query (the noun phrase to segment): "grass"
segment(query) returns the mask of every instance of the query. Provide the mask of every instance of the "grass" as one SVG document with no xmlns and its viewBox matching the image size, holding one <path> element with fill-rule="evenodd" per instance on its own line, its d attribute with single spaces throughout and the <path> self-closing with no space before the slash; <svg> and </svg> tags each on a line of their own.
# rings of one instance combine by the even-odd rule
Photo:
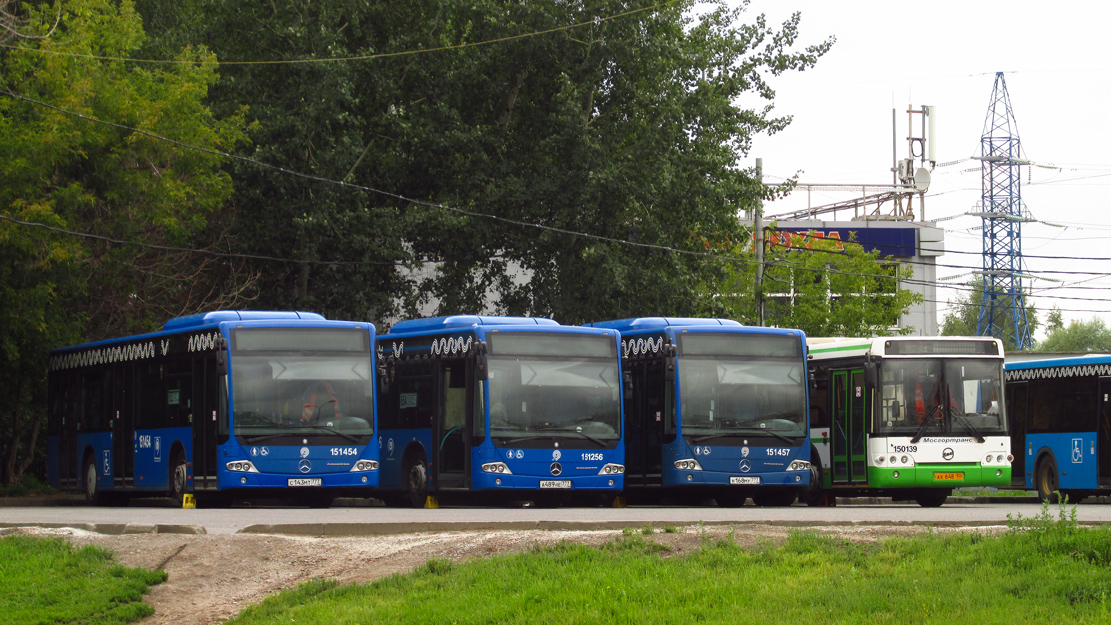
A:
<svg viewBox="0 0 1111 625">
<path fill-rule="evenodd" d="M 153 609 L 141 600 L 149 586 L 166 580 L 165 572 L 126 568 L 117 564 L 109 552 L 93 547 L 75 548 L 64 540 L 11 536 L 0 538 L 0 618 L 5 624 L 73 623 L 106 624 L 132 622 L 153 613 Z"/>
<path fill-rule="evenodd" d="M 0 485 L 0 497 L 16 497 L 37 496 L 53 494 L 58 491 L 32 476 L 25 476 L 19 483 L 11 485 Z"/>
<path fill-rule="evenodd" d="M 969 487 L 971 488 L 955 489 L 952 496 L 975 497 L 1027 497 L 1036 496 L 1036 492 L 1032 491 L 1005 489 L 999 489 L 976 487 Z"/>
<path fill-rule="evenodd" d="M 705 540 L 697 551 L 687 557 L 660 557 L 667 550 L 642 531 L 630 530 L 602 548 L 566 544 L 461 564 L 433 559 L 411 574 L 391 576 L 369 585 L 340 586 L 330 581 L 313 581 L 246 609 L 233 623 L 511 623 L 530 624 L 803 622 L 879 624 L 956 623 L 998 624 L 1107 622 L 1111 617 L 1111 528 L 1081 528 L 1065 509 L 1054 519 L 1046 506 L 1038 517 L 1012 519 L 1006 532 L 993 537 L 980 534 L 929 535 L 892 538 L 879 543 L 860 545 L 805 531 L 792 532 L 784 544 L 763 543 L 756 548 L 741 548 L 731 539 Z"/>
</svg>

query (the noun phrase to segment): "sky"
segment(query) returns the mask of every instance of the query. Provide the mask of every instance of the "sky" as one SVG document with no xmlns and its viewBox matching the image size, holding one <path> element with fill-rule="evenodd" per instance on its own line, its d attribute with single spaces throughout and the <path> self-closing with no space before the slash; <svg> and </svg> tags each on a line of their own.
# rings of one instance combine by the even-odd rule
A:
<svg viewBox="0 0 1111 625">
<path fill-rule="evenodd" d="M 937 163 L 926 198 L 925 218 L 944 228 L 947 251 L 937 263 L 962 267 L 938 267 L 939 279 L 982 269 L 981 218 L 960 215 L 975 211 L 981 195 L 981 171 L 977 157 L 997 72 L 1003 72 L 1023 151 L 1037 166 L 1022 169 L 1021 199 L 1037 222 L 1022 224 L 1022 250 L 1026 258 L 1026 268 L 1035 278 L 1029 286 L 1042 323 L 1053 305 L 1063 310 L 1063 320 L 1089 320 L 1098 315 L 1111 327 L 1111 216 L 1107 194 L 1111 179 L 1111 60 L 1105 46 L 1107 24 L 1111 23 L 1111 2 L 1064 2 L 1060 3 L 952 1 L 925 3 L 880 1 L 752 0 L 743 22 L 762 12 L 776 26 L 798 10 L 802 15 L 798 45 L 813 45 L 833 35 L 837 42 L 813 69 L 773 78 L 775 114 L 794 118 L 786 131 L 756 139 L 743 164 L 752 166 L 762 157 L 765 181 L 773 184 L 798 173 L 800 184 L 891 184 L 892 108 L 896 110 L 898 158 L 907 157 L 908 107 L 936 106 L 934 146 Z M 787 199 L 765 205 L 768 216 L 808 207 L 807 192 L 800 190 Z M 850 199 L 849 193 L 813 192 L 808 201 L 814 206 Z M 943 288 L 938 299 L 952 302 L 960 293 Z M 974 278 L 967 275 L 952 282 L 960 285 Z M 948 307 L 939 303 L 939 324 Z M 1088 261 L 1076 257 L 1109 259 Z"/>
</svg>

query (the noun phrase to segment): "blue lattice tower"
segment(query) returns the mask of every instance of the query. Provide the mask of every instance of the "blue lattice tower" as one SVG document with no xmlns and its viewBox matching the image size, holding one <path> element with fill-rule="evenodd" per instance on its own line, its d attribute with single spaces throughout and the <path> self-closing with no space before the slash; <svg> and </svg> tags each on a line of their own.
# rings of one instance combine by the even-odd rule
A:
<svg viewBox="0 0 1111 625">
<path fill-rule="evenodd" d="M 1020 350 L 1031 348 L 1022 278 L 1021 224 L 1026 220 L 1021 199 L 1020 165 L 1027 162 L 1020 155 L 1020 141 L 1003 74 L 998 72 L 996 78 L 981 141 L 983 243 L 983 290 L 976 334 L 983 336 L 994 336 L 1014 345 Z"/>
</svg>

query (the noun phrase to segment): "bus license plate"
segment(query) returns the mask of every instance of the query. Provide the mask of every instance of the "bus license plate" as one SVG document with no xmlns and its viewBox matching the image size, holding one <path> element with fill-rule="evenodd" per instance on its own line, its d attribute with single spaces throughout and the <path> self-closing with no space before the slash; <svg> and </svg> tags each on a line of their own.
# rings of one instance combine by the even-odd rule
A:
<svg viewBox="0 0 1111 625">
<path fill-rule="evenodd" d="M 761 477 L 757 476 L 730 476 L 730 485 L 759 485 Z"/>
<path fill-rule="evenodd" d="M 289 487 L 317 487 L 322 486 L 322 478 L 288 478 L 287 483 Z"/>
<path fill-rule="evenodd" d="M 934 479 L 938 481 L 964 481 L 964 472 L 946 472 L 940 473 L 934 472 Z"/>
<path fill-rule="evenodd" d="M 570 489 L 572 485 L 571 480 L 541 480 L 538 486 L 542 489 Z"/>
</svg>

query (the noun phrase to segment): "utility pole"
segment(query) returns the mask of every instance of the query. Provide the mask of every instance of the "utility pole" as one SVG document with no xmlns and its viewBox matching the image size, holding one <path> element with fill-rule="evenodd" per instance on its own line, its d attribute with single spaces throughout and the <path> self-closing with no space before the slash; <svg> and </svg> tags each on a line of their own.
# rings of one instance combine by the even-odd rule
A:
<svg viewBox="0 0 1111 625">
<path fill-rule="evenodd" d="M 756 158 L 756 176 L 760 186 L 760 192 L 757 198 L 754 214 L 755 254 L 756 264 L 755 293 L 757 306 L 758 326 L 765 326 L 765 316 L 763 290 L 764 253 L 764 235 L 762 221 L 763 196 L 762 163 L 762 158 Z"/>
</svg>

